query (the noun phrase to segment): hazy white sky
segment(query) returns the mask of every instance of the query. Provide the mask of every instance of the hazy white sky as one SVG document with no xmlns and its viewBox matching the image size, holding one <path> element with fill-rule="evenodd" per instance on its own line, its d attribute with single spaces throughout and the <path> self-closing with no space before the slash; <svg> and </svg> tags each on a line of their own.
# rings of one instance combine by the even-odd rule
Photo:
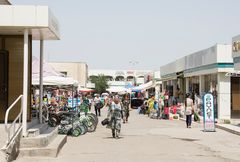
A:
<svg viewBox="0 0 240 162">
<path fill-rule="evenodd" d="M 48 5 L 60 22 L 61 41 L 47 41 L 45 47 L 45 60 L 54 61 L 80 61 L 87 62 L 90 69 L 104 68 L 111 69 L 127 69 L 131 68 L 144 69 L 151 69 L 158 70 L 160 66 L 168 63 L 183 56 L 199 50 L 207 48 L 217 43 L 230 44 L 233 36 L 240 34 L 240 0 L 10 0 L 14 4 L 21 4 Z M 34 55 L 38 55 L 38 42 L 36 42 L 34 48 Z M 130 61 L 134 62 L 138 62 L 138 64 L 129 63 Z"/>
</svg>

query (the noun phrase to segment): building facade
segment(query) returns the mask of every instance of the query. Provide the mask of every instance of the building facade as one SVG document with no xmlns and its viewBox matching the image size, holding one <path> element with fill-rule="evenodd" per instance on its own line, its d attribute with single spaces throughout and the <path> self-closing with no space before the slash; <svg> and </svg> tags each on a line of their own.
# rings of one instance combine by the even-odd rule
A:
<svg viewBox="0 0 240 162">
<path fill-rule="evenodd" d="M 91 82 L 92 78 L 96 77 L 99 75 L 103 75 L 107 77 L 108 84 L 110 88 L 113 87 L 124 87 L 129 84 L 134 85 L 132 86 L 139 85 L 145 83 L 145 75 L 149 73 L 151 71 L 147 70 L 89 70 L 89 85 L 91 85 L 93 86 Z M 88 88 L 92 88 L 94 87 L 90 87 Z"/>
<path fill-rule="evenodd" d="M 229 75 L 232 76 L 234 84 L 232 88 L 232 92 L 234 96 L 234 101 L 232 105 L 232 112 L 233 110 L 234 114 L 238 114 L 236 116 L 240 117 L 240 84 L 240 35 L 239 35 L 232 38 L 232 54 L 234 65 L 234 72 Z"/>
<path fill-rule="evenodd" d="M 185 93 L 190 93 L 195 94 L 201 97 L 206 93 L 212 93 L 214 97 L 215 117 L 219 119 L 229 119 L 234 115 L 233 108 L 232 104 L 237 102 L 237 98 L 233 93 L 235 85 L 235 78 L 227 75 L 228 74 L 233 72 L 233 65 L 232 50 L 231 45 L 217 44 L 211 47 L 189 55 L 181 58 L 164 66 L 160 67 L 162 82 L 163 80 L 163 89 L 168 90 L 172 96 L 178 96 L 183 103 Z M 240 107 L 240 103 L 235 106 Z"/>
<path fill-rule="evenodd" d="M 69 77 L 71 77 L 79 82 L 79 87 L 86 87 L 87 83 L 88 75 L 88 65 L 86 63 L 82 62 L 49 62 L 50 67 L 51 66 L 58 71 L 65 75 Z"/>
<path fill-rule="evenodd" d="M 50 10 L 48 6 L 41 6 L 11 5 L 8 1 L 0 1 L 0 121 L 4 121 L 5 113 L 8 108 L 18 97 L 22 95 L 23 100 L 24 120 L 27 114 L 28 121 L 32 117 L 30 116 L 31 106 L 31 68 L 32 56 L 32 40 L 40 40 L 41 47 L 40 52 L 41 54 L 43 51 L 43 40 L 56 40 L 60 39 L 59 29 L 57 20 Z M 9 119 L 13 121 L 20 111 L 21 106 L 21 102 L 19 102 L 14 106 L 14 110 L 10 115 Z M 25 111 L 27 108 L 27 112 Z"/>
</svg>

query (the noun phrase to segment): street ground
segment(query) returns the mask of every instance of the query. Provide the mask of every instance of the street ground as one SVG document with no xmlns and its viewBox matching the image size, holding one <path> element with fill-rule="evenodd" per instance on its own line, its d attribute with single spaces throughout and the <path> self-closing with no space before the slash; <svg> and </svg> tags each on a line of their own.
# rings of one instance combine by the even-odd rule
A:
<svg viewBox="0 0 240 162">
<path fill-rule="evenodd" d="M 113 139 L 111 136 L 111 130 L 99 125 L 96 132 L 78 137 L 68 137 L 68 141 L 59 154 L 58 158 L 21 158 L 16 161 L 19 162 L 98 162 L 152 162 L 167 161 L 186 162 L 190 161 L 199 162 L 205 161 L 212 162 L 225 162 L 240 161 L 240 136 L 229 133 L 219 129 L 215 132 L 202 132 L 202 125 L 194 123 L 192 129 L 187 129 L 184 121 L 174 121 L 150 119 L 146 116 L 137 114 L 136 110 L 132 110 L 129 123 L 122 125 L 121 138 L 119 139 Z M 103 112 L 103 116 L 99 119 L 100 123 L 104 119 L 106 112 Z"/>
</svg>

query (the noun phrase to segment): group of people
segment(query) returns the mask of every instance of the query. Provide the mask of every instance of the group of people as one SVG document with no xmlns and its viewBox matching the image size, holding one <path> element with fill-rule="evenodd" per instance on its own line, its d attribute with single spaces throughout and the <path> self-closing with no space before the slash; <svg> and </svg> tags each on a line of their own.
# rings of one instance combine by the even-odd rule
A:
<svg viewBox="0 0 240 162">
<path fill-rule="evenodd" d="M 193 100 L 190 93 L 187 93 L 185 97 L 185 101 L 183 98 L 180 103 L 180 101 L 179 98 L 174 97 L 169 94 L 168 92 L 165 92 L 160 95 L 159 99 L 156 99 L 154 95 L 150 95 L 150 98 L 144 101 L 144 104 L 140 107 L 139 108 L 139 113 L 142 114 L 147 114 L 150 118 L 159 119 L 169 119 L 169 113 L 177 113 L 177 108 L 179 105 L 183 106 L 183 115 L 187 116 L 186 117 L 186 126 L 187 128 L 191 128 L 192 120 L 192 115 L 193 115 L 195 111 L 199 111 L 196 109 L 196 104 L 200 104 L 199 103 Z M 165 109 L 169 111 L 165 112 Z M 172 108 L 175 108 L 173 111 Z"/>
</svg>

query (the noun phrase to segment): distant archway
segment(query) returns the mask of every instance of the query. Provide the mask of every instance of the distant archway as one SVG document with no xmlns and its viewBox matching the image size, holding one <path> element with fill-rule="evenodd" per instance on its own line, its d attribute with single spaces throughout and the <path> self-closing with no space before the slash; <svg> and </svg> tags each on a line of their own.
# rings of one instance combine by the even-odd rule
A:
<svg viewBox="0 0 240 162">
<path fill-rule="evenodd" d="M 116 81 L 124 81 L 125 80 L 124 76 L 116 76 L 115 82 Z"/>
</svg>

